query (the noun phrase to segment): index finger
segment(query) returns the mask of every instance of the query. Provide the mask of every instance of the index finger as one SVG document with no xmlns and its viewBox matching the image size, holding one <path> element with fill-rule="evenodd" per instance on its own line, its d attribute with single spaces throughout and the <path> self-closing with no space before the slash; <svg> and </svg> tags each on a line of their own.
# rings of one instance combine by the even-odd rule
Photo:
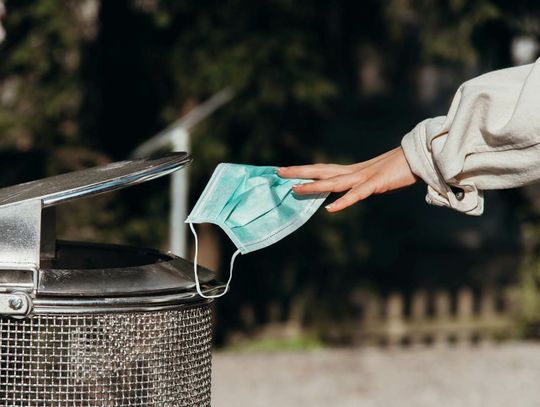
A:
<svg viewBox="0 0 540 407">
<path fill-rule="evenodd" d="M 278 169 L 278 175 L 283 178 L 315 179 L 324 179 L 333 177 L 339 175 L 350 173 L 350 170 L 345 166 L 333 164 L 313 164 L 311 165 L 294 166 L 288 167 L 283 167 Z"/>
</svg>

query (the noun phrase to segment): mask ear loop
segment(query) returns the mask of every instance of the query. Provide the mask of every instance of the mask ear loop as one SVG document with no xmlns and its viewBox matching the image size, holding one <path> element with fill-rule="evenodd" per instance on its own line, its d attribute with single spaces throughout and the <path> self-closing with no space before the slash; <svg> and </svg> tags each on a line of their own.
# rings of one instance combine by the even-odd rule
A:
<svg viewBox="0 0 540 407">
<path fill-rule="evenodd" d="M 200 286 L 200 282 L 198 276 L 198 237 L 196 232 L 192 223 L 189 223 L 190 229 L 194 237 L 195 241 L 194 266 L 194 275 L 196 286 L 197 293 L 203 298 L 208 299 L 213 299 L 221 297 L 227 293 L 233 276 L 233 272 L 234 262 L 236 258 L 240 253 L 240 250 L 238 250 L 233 254 L 231 258 L 230 265 L 229 277 L 224 290 L 220 293 L 215 295 L 205 295 L 202 291 Z"/>
</svg>

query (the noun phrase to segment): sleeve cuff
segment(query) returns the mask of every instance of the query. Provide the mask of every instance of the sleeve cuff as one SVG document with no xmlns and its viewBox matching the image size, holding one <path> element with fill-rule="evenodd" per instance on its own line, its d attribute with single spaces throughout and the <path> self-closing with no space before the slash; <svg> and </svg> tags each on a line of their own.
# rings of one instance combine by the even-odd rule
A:
<svg viewBox="0 0 540 407">
<path fill-rule="evenodd" d="M 432 139 L 440 130 L 445 120 L 445 117 L 437 117 L 435 118 L 426 120 L 420 123 L 410 132 L 403 137 L 401 145 L 407 161 L 413 173 L 422 179 L 428 185 L 426 198 L 426 202 L 431 205 L 448 207 L 463 213 L 471 215 L 479 215 L 483 214 L 484 204 L 483 192 L 478 190 L 474 185 L 466 185 L 444 179 L 438 170 L 432 153 L 429 148 Z M 451 189 L 453 187 L 457 188 L 455 192 Z"/>
</svg>

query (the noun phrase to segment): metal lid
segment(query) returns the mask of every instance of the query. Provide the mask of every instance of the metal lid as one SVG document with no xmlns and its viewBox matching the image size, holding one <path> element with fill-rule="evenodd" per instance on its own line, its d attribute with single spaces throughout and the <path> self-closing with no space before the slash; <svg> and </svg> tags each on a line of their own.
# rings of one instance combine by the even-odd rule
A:
<svg viewBox="0 0 540 407">
<path fill-rule="evenodd" d="M 102 166 L 55 176 L 0 189 L 0 206 L 8 205 L 37 199 L 41 200 L 43 207 L 51 206 L 84 197 L 91 196 L 141 183 L 170 173 L 190 163 L 192 158 L 185 152 L 177 152 L 153 159 L 140 159 L 117 162 Z"/>
<path fill-rule="evenodd" d="M 71 284 L 72 291 L 67 290 L 66 295 L 82 295 L 85 281 L 89 284 L 91 279 L 96 289 L 88 294 L 92 295 L 103 289 L 103 282 L 117 270 L 149 263 L 134 260 L 136 254 L 132 252 L 114 265 L 110 263 L 93 266 L 86 264 L 90 257 L 79 255 L 78 263 L 63 261 L 75 256 L 66 253 L 76 251 L 72 246 L 69 250 L 56 245 L 56 218 L 54 205 L 141 183 L 167 174 L 182 167 L 191 162 L 190 155 L 180 152 L 152 159 L 141 159 L 119 162 L 103 166 L 56 176 L 6 188 L 0 190 L 0 292 L 8 287 L 30 289 L 35 293 L 40 291 L 46 294 L 58 294 L 61 289 L 60 281 Z M 72 278 L 67 277 L 68 272 L 76 276 L 76 269 L 86 271 L 93 268 L 105 270 L 101 274 L 95 271 L 79 282 L 76 289 Z M 178 289 L 189 289 L 192 282 L 177 280 L 174 284 L 170 279 L 166 285 L 170 288 L 174 286 Z M 93 255 L 99 257 L 107 256 L 104 250 L 94 251 Z M 117 285 L 109 294 L 121 294 Z M 166 289 L 165 287 L 157 288 L 153 282 L 149 290 Z M 154 259 L 150 263 L 163 263 L 163 259 Z M 118 279 L 126 276 L 130 273 L 124 272 Z M 100 277 L 104 280 L 98 285 Z M 59 269 L 52 273 L 50 269 Z M 86 263 L 79 263 L 84 258 Z M 109 284 L 116 284 L 110 279 Z M 166 274 L 161 273 L 161 279 Z M 133 274 L 128 278 L 134 278 Z"/>
</svg>

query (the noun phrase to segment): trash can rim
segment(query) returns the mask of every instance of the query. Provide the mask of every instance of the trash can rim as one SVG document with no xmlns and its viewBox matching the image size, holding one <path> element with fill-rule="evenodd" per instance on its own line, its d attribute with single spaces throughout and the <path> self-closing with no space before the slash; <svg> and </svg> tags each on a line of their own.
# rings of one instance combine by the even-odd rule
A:
<svg viewBox="0 0 540 407">
<path fill-rule="evenodd" d="M 171 254 L 165 254 L 153 249 L 143 249 L 129 246 L 99 243 L 73 242 L 59 241 L 57 245 L 57 258 L 52 262 L 44 265 L 39 271 L 39 280 L 35 297 L 64 297 L 79 298 L 88 297 L 97 298 L 130 297 L 167 294 L 196 294 L 196 289 L 192 262 Z M 213 292 L 218 288 L 222 288 L 223 284 L 215 279 L 215 273 L 199 265 L 198 274 L 204 292 Z"/>
</svg>

